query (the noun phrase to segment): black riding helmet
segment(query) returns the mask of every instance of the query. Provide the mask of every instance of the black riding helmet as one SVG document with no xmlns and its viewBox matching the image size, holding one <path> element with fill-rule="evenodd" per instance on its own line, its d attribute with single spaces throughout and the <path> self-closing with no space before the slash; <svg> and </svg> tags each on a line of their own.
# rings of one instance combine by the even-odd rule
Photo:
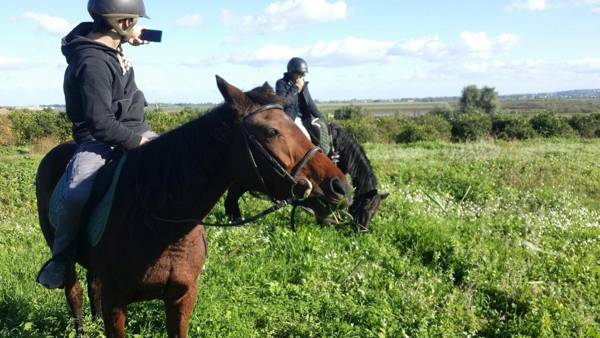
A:
<svg viewBox="0 0 600 338">
<path fill-rule="evenodd" d="M 122 37 L 123 41 L 126 41 L 131 38 L 133 29 L 136 24 L 139 17 L 149 18 L 146 12 L 143 0 L 88 0 L 88 12 L 94 20 L 94 31 L 103 32 L 113 29 Z M 120 19 L 133 19 L 132 24 L 124 30 L 119 23 Z"/>
<path fill-rule="evenodd" d="M 288 63 L 287 67 L 287 71 L 290 73 L 302 73 L 300 74 L 308 73 L 308 66 L 305 60 L 301 58 L 297 57 L 293 57 Z"/>
<path fill-rule="evenodd" d="M 88 0 L 88 11 L 91 16 L 114 17 L 143 17 L 148 18 L 143 0 Z"/>
</svg>

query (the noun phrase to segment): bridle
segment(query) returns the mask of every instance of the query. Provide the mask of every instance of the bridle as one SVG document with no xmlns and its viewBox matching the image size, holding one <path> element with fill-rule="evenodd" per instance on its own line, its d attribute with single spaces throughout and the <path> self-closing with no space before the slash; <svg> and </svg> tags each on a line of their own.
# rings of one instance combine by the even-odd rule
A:
<svg viewBox="0 0 600 338">
<path fill-rule="evenodd" d="M 155 219 L 163 222 L 180 224 L 183 223 L 190 223 L 201 224 L 205 226 L 226 227 L 235 227 L 242 226 L 262 218 L 288 205 L 293 205 L 294 209 L 312 193 L 313 187 L 312 183 L 305 177 L 298 177 L 300 172 L 317 153 L 321 151 L 320 147 L 314 146 L 306 152 L 302 159 L 295 164 L 289 173 L 278 159 L 258 140 L 254 134 L 249 131 L 247 126 L 249 118 L 259 113 L 269 110 L 275 109 L 284 111 L 284 107 L 279 104 L 268 104 L 260 107 L 252 111 L 243 117 L 240 123 L 242 133 L 246 152 L 254 174 L 264 191 L 274 204 L 271 207 L 253 216 L 248 218 L 226 223 L 208 223 L 198 219 L 185 219 L 175 220 L 162 218 L 155 215 L 151 216 Z M 276 198 L 266 183 L 256 160 L 255 150 L 270 164 L 270 168 L 281 178 L 290 184 L 290 195 L 285 199 L 281 200 Z M 302 196 L 296 196 L 294 190 L 301 182 L 305 182 L 308 186 Z"/>
<path fill-rule="evenodd" d="M 300 199 L 296 194 L 294 190 L 301 182 L 305 182 L 308 186 L 301 198 L 306 198 L 312 193 L 313 187 L 312 183 L 307 178 L 298 176 L 299 173 L 316 154 L 322 150 L 319 147 L 315 146 L 308 150 L 299 162 L 295 164 L 290 172 L 285 169 L 281 163 L 247 128 L 247 122 L 250 117 L 262 112 L 273 109 L 284 110 L 283 106 L 276 104 L 271 104 L 260 107 L 244 116 L 241 122 L 241 130 L 244 137 L 245 148 L 247 155 L 255 176 L 258 180 L 264 191 L 273 202 L 279 202 L 267 185 L 257 163 L 256 158 L 255 151 L 267 161 L 275 174 L 286 181 L 290 184 L 290 195 L 287 199 L 294 200 Z"/>
</svg>

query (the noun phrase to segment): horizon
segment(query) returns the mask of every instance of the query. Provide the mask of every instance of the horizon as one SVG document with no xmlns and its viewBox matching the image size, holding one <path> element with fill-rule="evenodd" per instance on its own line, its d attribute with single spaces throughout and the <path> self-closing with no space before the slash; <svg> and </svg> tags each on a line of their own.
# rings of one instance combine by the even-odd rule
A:
<svg viewBox="0 0 600 338">
<path fill-rule="evenodd" d="M 309 63 L 310 72 L 308 76 L 313 97 L 321 101 L 380 100 L 416 99 L 459 96 L 463 87 L 471 84 L 495 87 L 501 96 L 547 93 L 597 87 L 600 79 L 600 47 L 592 42 L 600 33 L 597 23 L 600 1 L 496 0 L 483 3 L 465 0 L 447 3 L 409 1 L 405 2 L 381 1 L 377 7 L 351 0 L 307 0 L 251 1 L 240 4 L 231 0 L 196 3 L 192 1 L 174 4 L 165 0 L 145 1 L 151 20 L 140 20 L 140 25 L 164 31 L 163 43 L 138 47 L 126 46 L 125 50 L 133 61 L 138 85 L 151 103 L 188 102 L 222 102 L 214 81 L 214 74 L 218 74 L 242 89 L 248 90 L 267 81 L 272 85 L 283 74 L 288 59 L 294 56 L 304 57 Z M 0 5 L 0 30 L 18 32 L 7 36 L 5 47 L 0 47 L 0 106 L 63 105 L 62 81 L 66 63 L 59 49 L 60 39 L 78 23 L 89 20 L 85 4 L 75 5 L 66 0 L 47 2 L 26 0 Z"/>
</svg>

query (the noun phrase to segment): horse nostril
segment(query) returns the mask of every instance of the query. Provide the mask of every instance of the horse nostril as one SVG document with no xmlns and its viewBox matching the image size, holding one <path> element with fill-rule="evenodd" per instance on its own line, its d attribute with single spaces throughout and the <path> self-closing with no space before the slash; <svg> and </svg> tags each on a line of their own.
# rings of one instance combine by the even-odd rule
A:
<svg viewBox="0 0 600 338">
<path fill-rule="evenodd" d="M 344 196 L 346 194 L 346 190 L 344 186 L 344 185 L 339 178 L 335 177 L 330 181 L 330 185 L 332 190 L 332 192 L 336 193 L 336 194 Z"/>
</svg>

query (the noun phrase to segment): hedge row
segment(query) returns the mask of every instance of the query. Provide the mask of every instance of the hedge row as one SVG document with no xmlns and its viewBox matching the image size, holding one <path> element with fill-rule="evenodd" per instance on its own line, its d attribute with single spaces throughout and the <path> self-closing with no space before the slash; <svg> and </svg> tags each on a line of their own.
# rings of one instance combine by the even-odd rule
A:
<svg viewBox="0 0 600 338">
<path fill-rule="evenodd" d="M 41 140 L 50 138 L 56 142 L 63 142 L 72 139 L 71 132 L 71 124 L 65 112 L 57 112 L 50 110 L 42 111 L 14 111 L 6 115 L 0 116 L 0 146 L 15 145 L 19 146 L 33 144 Z M 186 109 L 177 113 L 170 113 L 158 111 L 147 112 L 146 117 L 151 129 L 159 133 L 165 132 L 194 119 L 201 115 L 204 111 L 193 109 Z"/>
<path fill-rule="evenodd" d="M 494 115 L 475 113 L 466 113 L 460 114 L 449 112 L 435 111 L 427 115 L 414 118 L 398 116 L 372 117 L 355 107 L 344 107 L 334 113 L 339 124 L 355 136 L 360 142 L 395 143 L 408 143 L 424 141 L 450 141 L 461 142 L 492 138 L 507 140 L 519 140 L 537 137 L 582 137 L 587 138 L 600 137 L 600 113 L 568 117 L 550 112 L 542 113 L 531 118 L 516 114 L 506 114 Z M 25 111 L 16 111 L 9 114 L 0 116 L 0 146 L 32 144 L 49 138 L 57 142 L 65 141 L 71 138 L 70 123 L 64 112 L 44 111 L 39 112 Z M 162 133 L 200 116 L 204 111 L 186 109 L 177 113 L 154 111 L 147 113 L 147 120 L 152 130 Z"/>
<path fill-rule="evenodd" d="M 487 138 L 492 138 L 506 140 L 522 140 L 537 137 L 582 137 L 587 138 L 600 137 L 600 113 L 591 114 L 568 117 L 551 112 L 542 113 L 531 117 L 515 114 L 503 114 L 493 115 L 478 113 L 433 112 L 424 116 L 413 118 L 397 117 L 371 117 L 366 114 L 358 115 L 354 113 L 352 119 L 344 119 L 337 122 L 350 131 L 360 142 L 407 143 L 423 141 L 452 141 L 457 142 L 474 141 Z"/>
</svg>

